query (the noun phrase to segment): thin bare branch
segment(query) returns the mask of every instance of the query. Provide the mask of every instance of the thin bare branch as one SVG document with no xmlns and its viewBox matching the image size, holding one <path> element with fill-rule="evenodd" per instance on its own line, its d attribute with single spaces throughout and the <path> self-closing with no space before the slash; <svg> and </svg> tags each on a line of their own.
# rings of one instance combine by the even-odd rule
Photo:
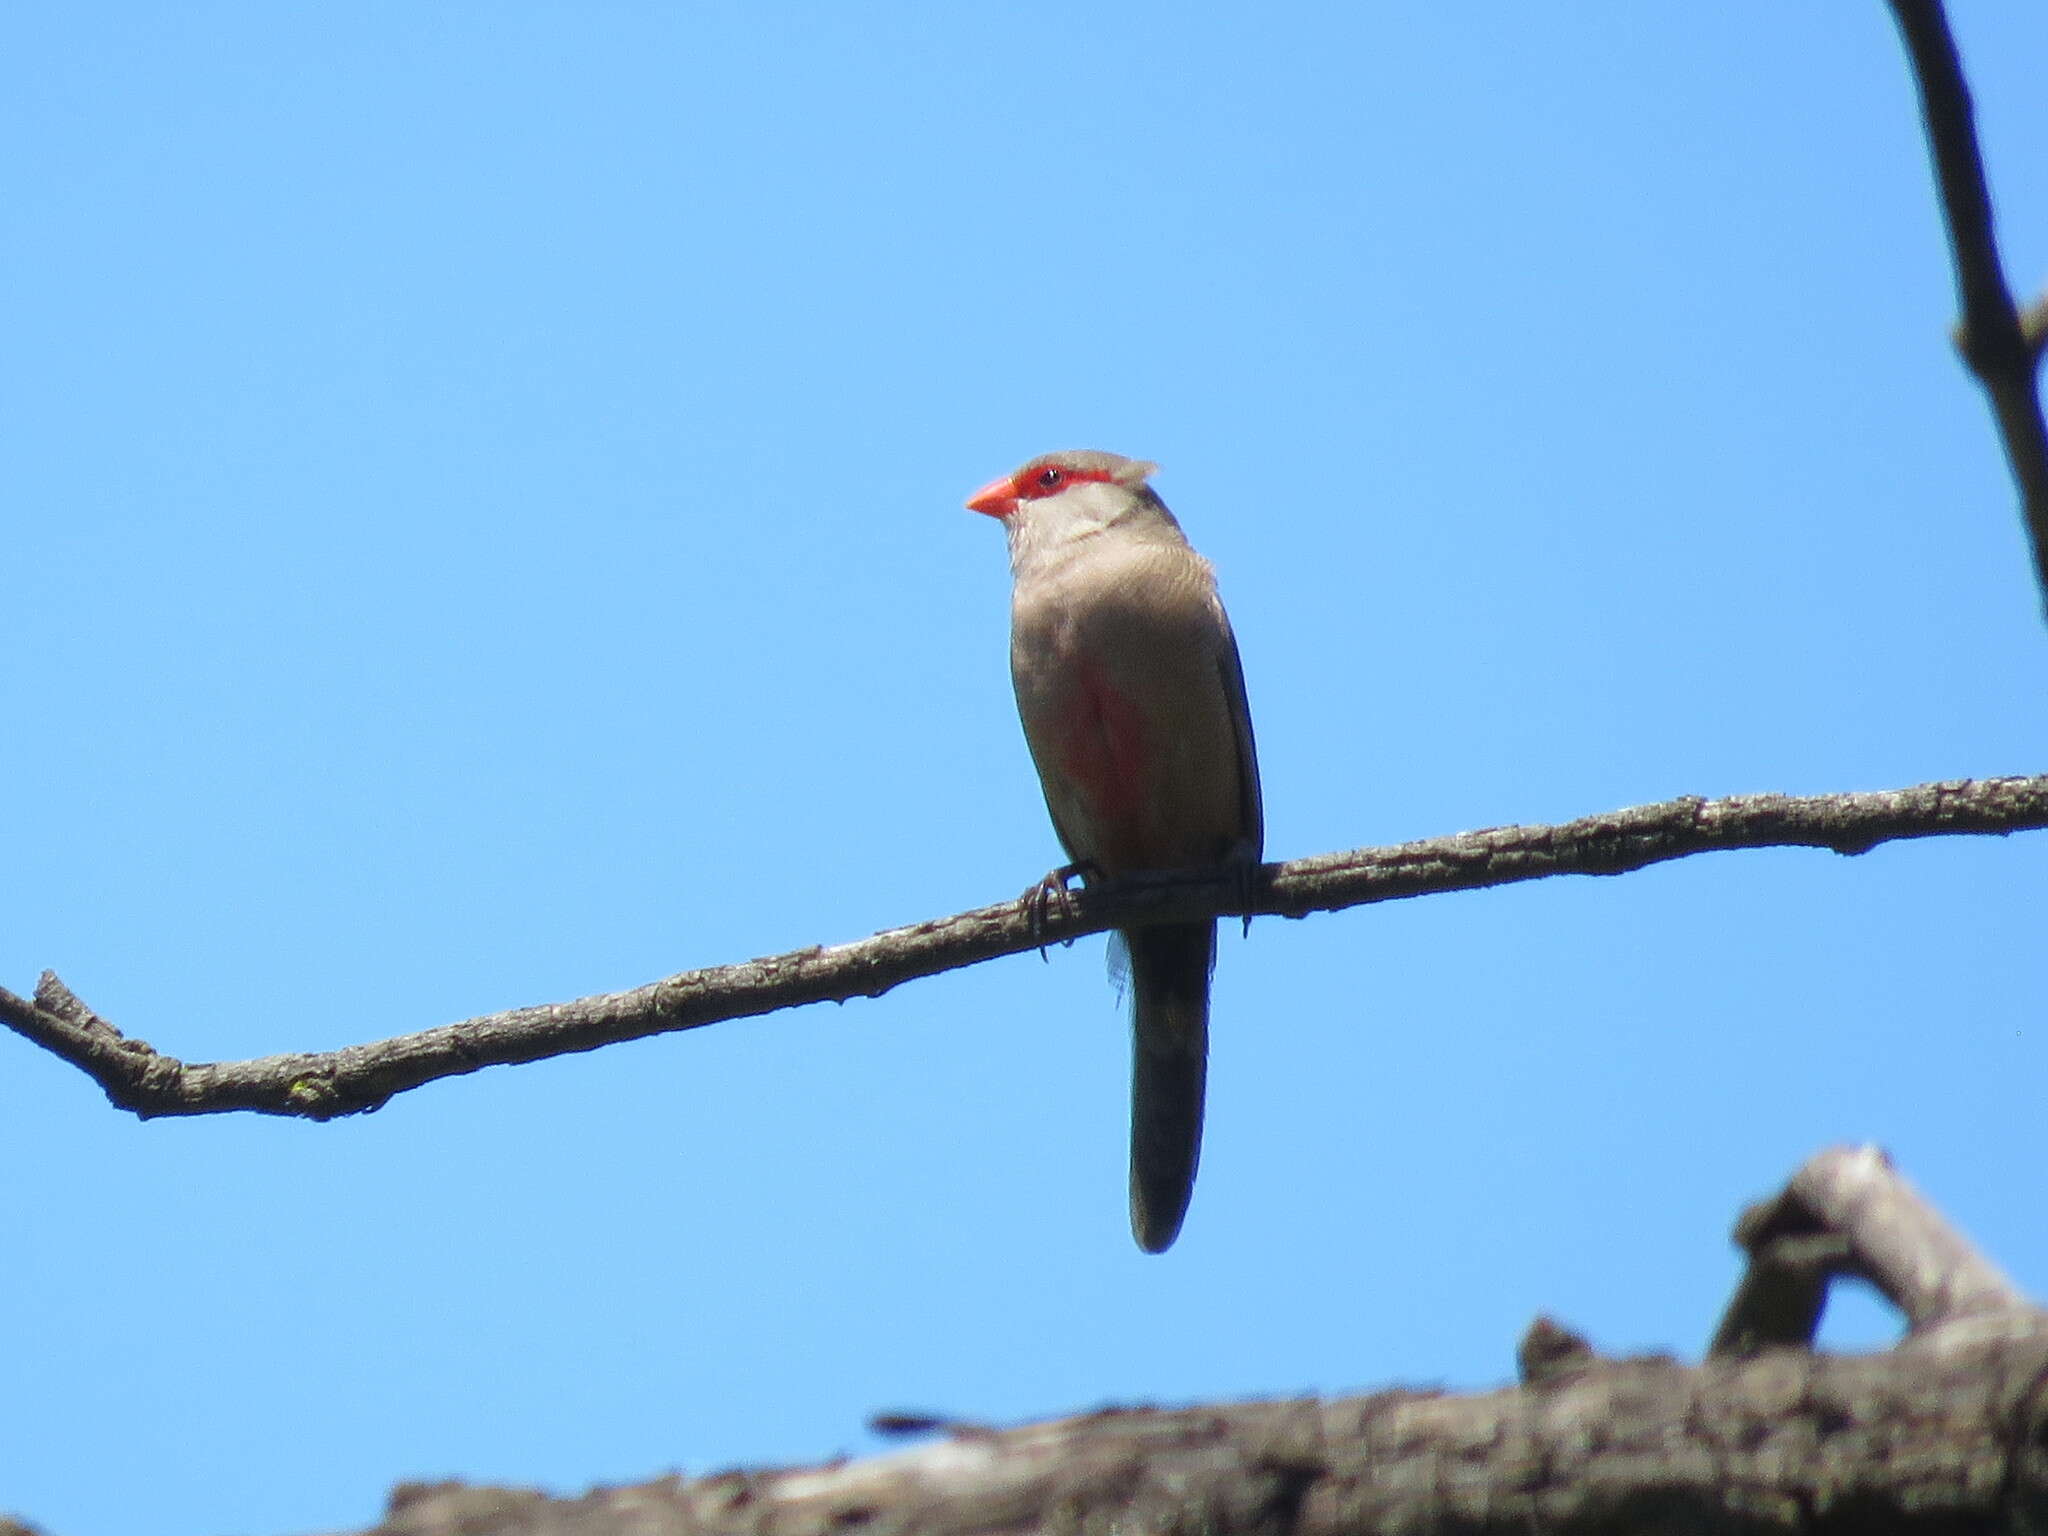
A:
<svg viewBox="0 0 2048 1536">
<path fill-rule="evenodd" d="M 123 1035 L 46 972 L 33 1002 L 0 989 L 0 1020 L 99 1082 L 113 1103 L 142 1117 L 248 1111 L 321 1120 L 374 1109 L 399 1092 L 489 1066 L 521 1063 L 809 1003 L 879 995 L 905 981 L 1118 927 L 1215 915 L 1304 915 L 1390 900 L 1567 875 L 1614 875 L 1698 853 L 1756 847 L 1816 847 L 1854 855 L 1889 840 L 1960 834 L 2002 834 L 2048 827 L 2048 774 L 2040 777 L 1948 781 L 1892 791 L 1801 797 L 1768 794 L 1709 800 L 1691 797 L 1545 826 L 1508 827 L 1264 866 L 1249 898 L 1235 873 L 1148 881 L 1082 891 L 1038 916 L 1029 901 L 1011 901 L 878 934 L 867 939 L 678 974 L 633 990 L 504 1012 L 332 1052 L 290 1054 L 226 1063 L 186 1063 Z"/>
<path fill-rule="evenodd" d="M 2048 603 L 2048 430 L 2035 384 L 2045 331 L 2040 303 L 2030 307 L 2024 321 L 2003 275 L 1970 95 L 1941 0 L 1890 0 L 1916 79 L 1955 265 L 1962 311 L 1956 334 L 1959 350 L 1989 396 L 2010 465 L 2019 489 L 2038 582 Z"/>
</svg>

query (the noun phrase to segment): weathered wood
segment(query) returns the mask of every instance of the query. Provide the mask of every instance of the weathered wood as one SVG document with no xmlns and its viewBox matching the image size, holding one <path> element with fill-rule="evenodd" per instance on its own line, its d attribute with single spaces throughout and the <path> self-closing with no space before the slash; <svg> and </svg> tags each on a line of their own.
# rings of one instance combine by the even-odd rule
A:
<svg viewBox="0 0 2048 1536">
<path fill-rule="evenodd" d="M 2032 1306 L 1904 1181 L 1878 1148 L 1829 1148 L 1808 1161 L 1776 1196 L 1745 1211 L 1735 1232 L 1752 1261 L 1702 1366 L 1660 1356 L 1602 1361 L 1581 1336 L 1546 1318 L 1534 1322 L 1517 1351 L 1520 1386 L 1469 1396 L 1408 1392 L 1175 1409 L 1116 1409 L 1008 1430 L 892 1418 L 894 1428 L 942 1428 L 940 1442 L 872 1460 L 812 1468 L 665 1479 L 558 1500 L 537 1492 L 450 1484 L 403 1486 L 373 1536 L 809 1536 L 848 1531 L 989 1536 L 1042 1532 L 1455 1536 L 1617 1536 L 1656 1530 L 1754 1535 L 1879 1532 L 1955 1536 L 2048 1531 L 2048 1313 Z M 1877 1285 L 1912 1325 L 1898 1348 L 1866 1356 L 1817 1355 L 1808 1348 L 1831 1281 L 1848 1274 Z"/>
<path fill-rule="evenodd" d="M 896 1456 L 813 1469 L 665 1479 L 561 1501 L 527 1491 L 445 1485 L 401 1488 L 376 1536 L 447 1536 L 487 1530 L 498 1536 L 804 1536 L 843 1532 L 1001 1535 L 1032 1532 L 1380 1533 L 1610 1536 L 1639 1531 L 1983 1533 L 2037 1531 L 2045 1518 L 2042 1383 L 2048 1368 L 2048 1320 L 2035 1312 L 1953 1324 L 1879 1356 L 1818 1356 L 1790 1349 L 1690 1369 L 1666 1358 L 1597 1362 L 1555 1380 L 1470 1397 L 1399 1393 L 1185 1409 L 1112 1411 L 1000 1432 L 974 1428 Z"/>
</svg>

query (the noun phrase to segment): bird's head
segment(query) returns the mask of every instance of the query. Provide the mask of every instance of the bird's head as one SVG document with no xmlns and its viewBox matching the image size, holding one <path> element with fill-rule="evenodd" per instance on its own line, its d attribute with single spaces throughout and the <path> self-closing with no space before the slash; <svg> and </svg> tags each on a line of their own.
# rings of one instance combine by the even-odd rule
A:
<svg viewBox="0 0 2048 1536">
<path fill-rule="evenodd" d="M 1004 521 L 1013 541 L 1028 534 L 1034 541 L 1076 537 L 1163 509 L 1145 482 L 1158 466 L 1111 453 L 1089 450 L 1069 450 L 1042 455 L 980 489 L 966 503 L 967 508 Z"/>
</svg>

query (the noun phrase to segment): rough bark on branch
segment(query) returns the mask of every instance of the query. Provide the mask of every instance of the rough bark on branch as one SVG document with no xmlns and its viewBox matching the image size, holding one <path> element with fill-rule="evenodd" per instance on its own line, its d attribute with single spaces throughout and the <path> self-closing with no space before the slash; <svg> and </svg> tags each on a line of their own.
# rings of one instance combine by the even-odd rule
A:
<svg viewBox="0 0 2048 1536">
<path fill-rule="evenodd" d="M 521 1063 L 808 1003 L 879 995 L 908 980 L 1118 927 L 1210 915 L 1304 915 L 1385 901 L 1569 874 L 1613 875 L 1704 852 L 1761 847 L 1816 847 L 1854 855 L 1890 840 L 1960 834 L 2002 834 L 2048 827 L 2048 775 L 2034 777 L 1945 781 L 1891 791 L 1800 797 L 1766 794 L 1709 800 L 1691 797 L 1587 817 L 1563 824 L 1499 828 L 1263 866 L 1247 899 L 1237 874 L 1155 880 L 1081 891 L 1046 909 L 1015 900 L 882 933 L 865 940 L 681 973 L 630 991 L 514 1010 L 330 1052 L 288 1054 L 226 1063 L 186 1063 L 123 1034 L 45 971 L 32 1002 L 0 988 L 0 1021 L 87 1073 L 116 1106 L 146 1117 L 248 1111 L 321 1120 L 375 1109 L 399 1092 L 489 1066 Z"/>
<path fill-rule="evenodd" d="M 564 1500 L 527 1490 L 445 1484 L 401 1486 L 373 1536 L 446 1536 L 487 1529 L 500 1536 L 809 1536 L 857 1529 L 865 1533 L 1202 1532 L 1214 1536 L 1383 1532 L 1582 1536 L 1661 1531 L 1812 1534 L 2038 1532 L 2048 1515 L 2048 1316 L 2027 1305 L 1898 1178 L 1882 1154 L 1866 1149 L 1823 1152 L 1737 1230 L 1754 1257 L 1766 1231 L 1788 1221 L 1858 1257 L 1854 1270 L 1919 1311 L 1906 1342 L 1880 1355 L 1826 1357 L 1797 1344 L 1687 1367 L 1663 1356 L 1602 1361 L 1562 1329 L 1540 1322 L 1525 1342 L 1522 1385 L 1470 1397 L 1407 1392 L 1177 1409 L 1114 1409 L 1011 1430 L 952 1425 L 942 1441 L 883 1458 L 817 1468 L 668 1478 Z M 1957 1264 L 1969 1278 L 1959 1289 L 1942 1278 Z"/>
</svg>

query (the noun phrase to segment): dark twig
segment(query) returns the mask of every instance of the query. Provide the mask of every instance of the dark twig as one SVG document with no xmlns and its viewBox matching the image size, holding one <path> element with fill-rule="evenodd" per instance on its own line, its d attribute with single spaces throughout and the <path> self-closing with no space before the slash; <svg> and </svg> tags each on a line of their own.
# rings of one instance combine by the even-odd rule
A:
<svg viewBox="0 0 2048 1536">
<path fill-rule="evenodd" d="M 1708 851 L 1780 846 L 1817 847 L 1855 855 L 1888 840 L 1958 834 L 2001 834 L 2048 827 L 2048 776 L 1934 783 L 1893 791 L 1806 797 L 1775 795 L 1679 799 L 1553 825 L 1502 828 L 1264 866 L 1248 895 L 1237 870 L 1082 890 L 1035 921 L 1028 902 L 1011 901 L 842 944 L 683 973 L 626 992 L 513 1010 L 342 1050 L 220 1063 L 185 1063 L 120 1034 L 47 973 L 33 1002 L 0 989 L 0 1020 L 93 1077 L 116 1105 L 143 1117 L 245 1111 L 323 1119 L 374 1109 L 399 1092 L 488 1066 L 520 1063 L 808 1003 L 879 995 L 908 980 L 1118 927 L 1246 913 L 1297 917 L 1377 902 L 1573 874 L 1613 875 Z"/>
<path fill-rule="evenodd" d="M 1710 1357 L 1743 1357 L 1770 1347 L 1811 1345 L 1831 1282 L 1853 1277 L 1873 1286 L 1901 1311 L 1914 1335 L 1965 1318 L 2015 1312 L 2029 1305 L 2009 1280 L 1949 1225 L 1898 1173 L 1881 1149 L 1833 1148 L 1810 1159 L 1778 1195 L 1744 1212 L 1736 1227 L 1736 1241 L 1750 1256 L 1750 1266 L 1709 1346 Z"/>
<path fill-rule="evenodd" d="M 2048 329 L 2048 299 L 2038 301 L 2021 316 L 2005 280 L 1996 244 L 1991 207 L 1969 92 L 1941 0 L 1890 0 L 1915 74 L 1954 258 L 1962 312 L 1956 335 L 1959 350 L 1989 396 L 2021 499 L 2038 581 L 2048 602 L 2048 433 L 2036 387 L 2036 375 Z"/>
</svg>

